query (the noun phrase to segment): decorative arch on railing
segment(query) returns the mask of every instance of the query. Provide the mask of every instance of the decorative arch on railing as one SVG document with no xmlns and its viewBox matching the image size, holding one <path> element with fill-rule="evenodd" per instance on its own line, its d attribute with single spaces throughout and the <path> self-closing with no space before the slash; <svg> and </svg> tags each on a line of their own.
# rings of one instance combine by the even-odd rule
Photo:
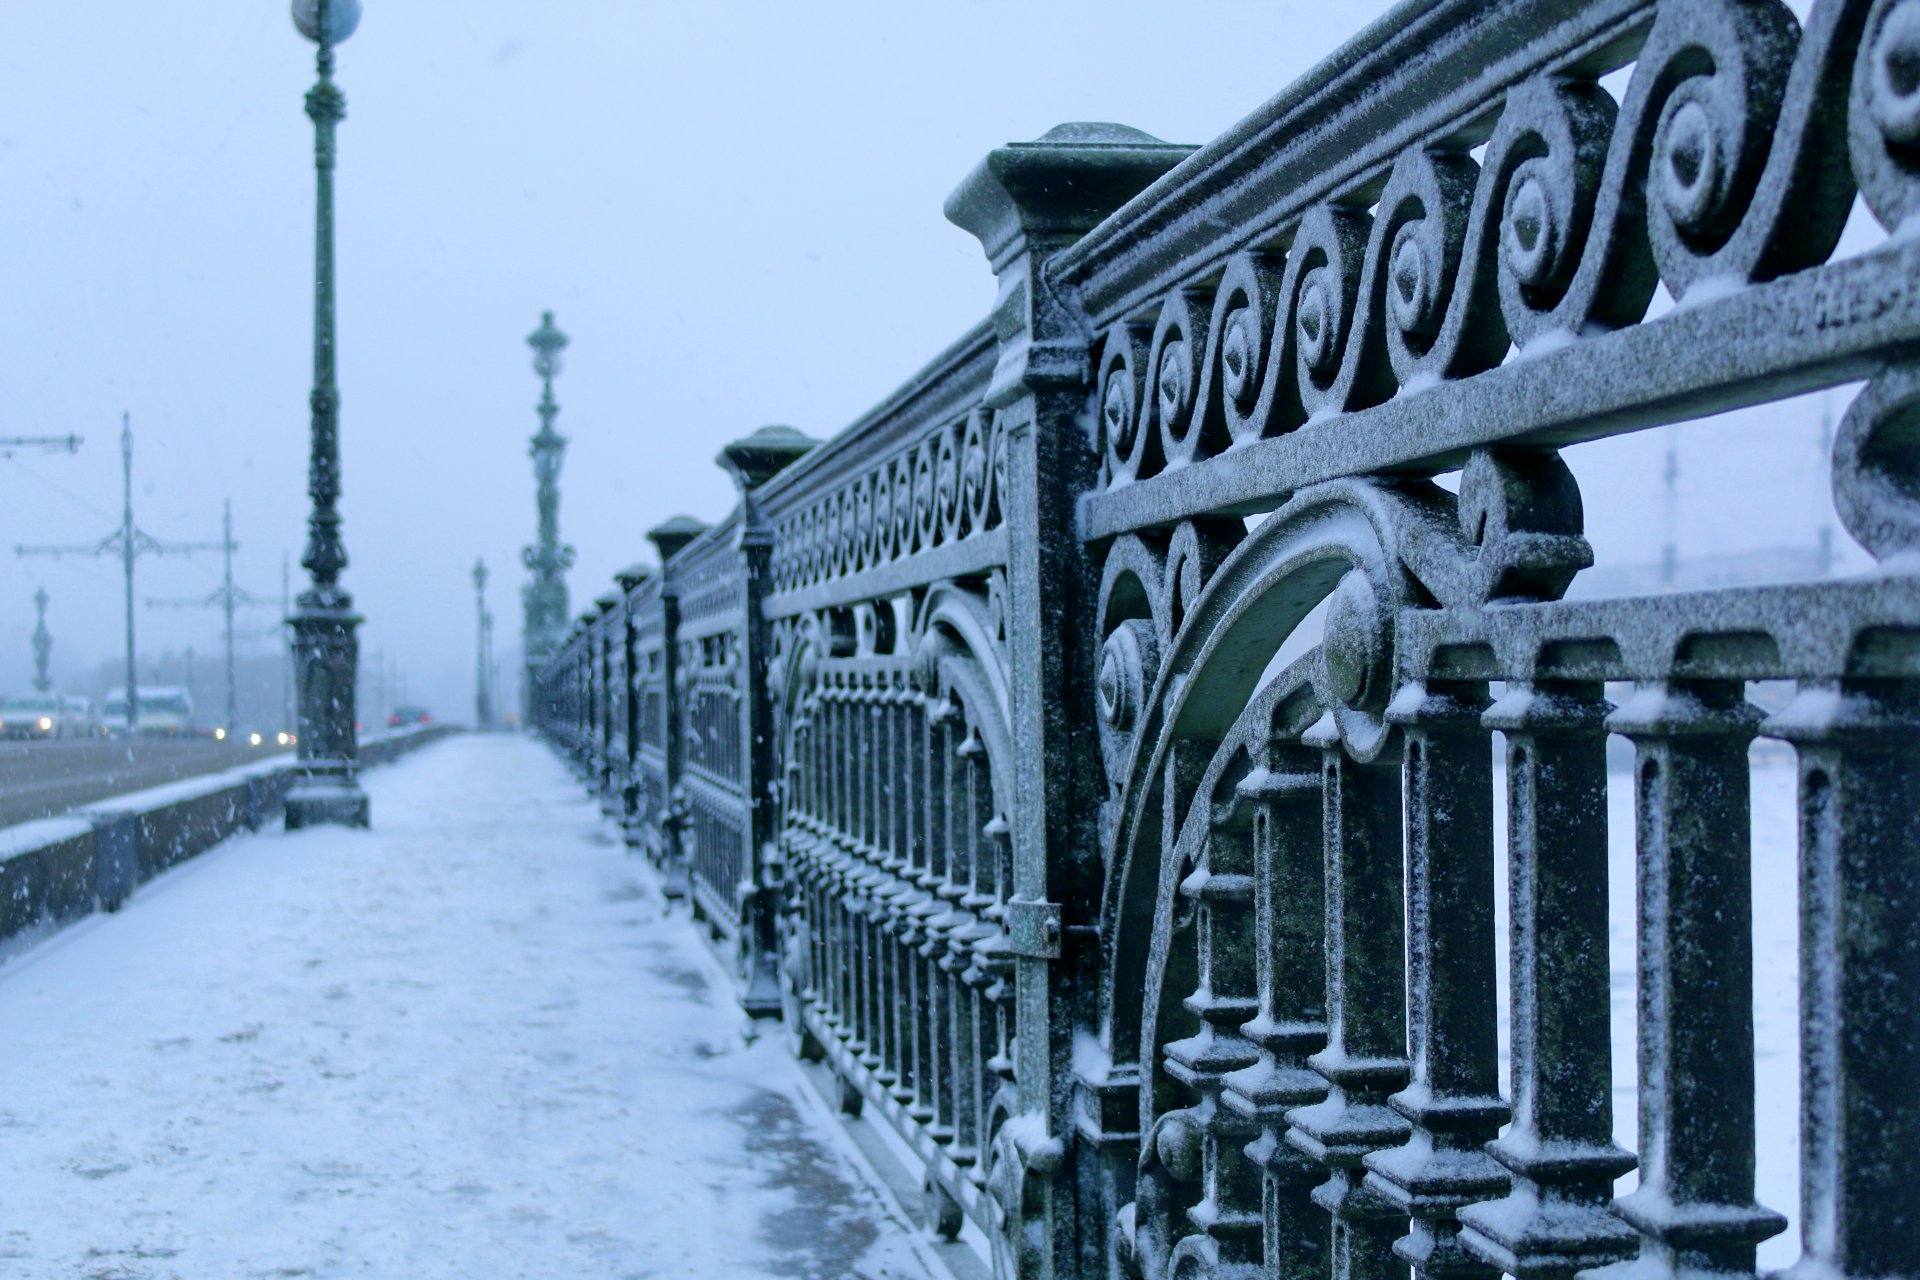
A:
<svg viewBox="0 0 1920 1280">
<path fill-rule="evenodd" d="M 1123 1210 L 1118 1248 L 1148 1278 L 1256 1263 L 1311 1226 L 1316 1204 L 1333 1214 L 1333 1248 L 1356 1258 L 1369 1241 L 1381 1266 L 1398 1232 L 1367 1230 L 1382 1208 L 1379 1190 L 1366 1191 L 1361 1157 L 1405 1142 L 1410 1130 L 1386 1099 L 1407 1084 L 1401 825 L 1403 734 L 1395 713 L 1418 699 L 1396 645 L 1396 620 L 1410 611 L 1481 607 L 1491 599 L 1556 597 L 1590 554 L 1579 532 L 1579 494 L 1557 458 L 1476 455 L 1457 497 L 1425 481 L 1336 481 L 1304 490 L 1219 558 L 1180 552 L 1202 541 L 1192 524 L 1171 538 L 1164 568 L 1141 544 L 1117 545 L 1108 573 L 1100 681 L 1116 810 L 1104 908 L 1103 1035 L 1109 1059 L 1142 1075 L 1138 1200 Z M 1169 617 L 1184 563 L 1189 606 L 1163 653 L 1150 658 L 1140 622 L 1122 617 L 1143 582 L 1162 581 L 1160 617 Z M 1310 649 L 1275 672 L 1289 641 L 1324 604 L 1321 630 Z M 1491 869 L 1491 830 L 1480 852 Z"/>
</svg>

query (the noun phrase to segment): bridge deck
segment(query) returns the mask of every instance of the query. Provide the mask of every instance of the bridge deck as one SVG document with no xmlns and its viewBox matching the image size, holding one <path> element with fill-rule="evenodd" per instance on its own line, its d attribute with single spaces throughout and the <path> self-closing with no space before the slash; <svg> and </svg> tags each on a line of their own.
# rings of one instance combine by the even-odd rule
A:
<svg viewBox="0 0 1920 1280">
<path fill-rule="evenodd" d="M 770 1039 L 748 1045 L 736 1004 L 683 918 L 667 918 L 646 869 L 625 855 L 546 749 L 521 738 L 473 735 L 367 776 L 376 830 L 262 834 L 233 841 L 147 886 L 121 914 L 93 919 L 0 970 L 0 1255 L 6 1272 L 42 1276 L 703 1276 L 900 1277 L 928 1275 L 786 1054 Z"/>
</svg>

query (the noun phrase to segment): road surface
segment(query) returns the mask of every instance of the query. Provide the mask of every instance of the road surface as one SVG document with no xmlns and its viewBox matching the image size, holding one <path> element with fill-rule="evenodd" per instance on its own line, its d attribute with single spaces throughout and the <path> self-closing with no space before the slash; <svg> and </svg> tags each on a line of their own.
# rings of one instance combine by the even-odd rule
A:
<svg viewBox="0 0 1920 1280">
<path fill-rule="evenodd" d="M 287 750 L 277 746 L 254 747 L 238 742 L 217 742 L 207 739 L 76 739 L 41 742 L 0 741 L 0 827 L 64 813 L 75 807 L 120 794 L 249 763 Z"/>
</svg>

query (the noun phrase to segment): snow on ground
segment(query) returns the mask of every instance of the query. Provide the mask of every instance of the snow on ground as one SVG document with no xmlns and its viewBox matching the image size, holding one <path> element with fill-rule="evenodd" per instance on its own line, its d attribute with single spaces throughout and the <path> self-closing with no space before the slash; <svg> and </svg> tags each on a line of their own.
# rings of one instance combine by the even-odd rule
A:
<svg viewBox="0 0 1920 1280">
<path fill-rule="evenodd" d="M 647 870 L 614 844 L 598 814 L 546 749 L 524 738 L 460 737 L 368 775 L 374 831 L 269 832 L 234 840 L 146 886 L 121 914 L 93 918 L 0 969 L 0 1275 L 41 1278 L 444 1277 L 799 1277 L 805 1280 L 928 1276 L 906 1224 L 890 1214 L 774 1035 L 747 1044 L 744 1017 L 683 915 L 666 916 Z"/>
</svg>

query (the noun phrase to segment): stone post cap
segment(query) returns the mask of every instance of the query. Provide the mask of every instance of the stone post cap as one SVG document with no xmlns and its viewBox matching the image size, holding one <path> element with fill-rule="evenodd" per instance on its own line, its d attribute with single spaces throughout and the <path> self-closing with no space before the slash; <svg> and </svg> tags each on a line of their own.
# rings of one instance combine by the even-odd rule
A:
<svg viewBox="0 0 1920 1280">
<path fill-rule="evenodd" d="M 652 566 L 640 563 L 635 563 L 615 572 L 613 577 L 623 592 L 629 592 L 642 583 L 653 576 L 654 570 Z"/>
<path fill-rule="evenodd" d="M 597 597 L 594 602 L 595 611 L 590 617 L 596 618 L 604 615 L 618 606 L 621 602 L 622 597 L 614 592 L 607 592 Z"/>
<path fill-rule="evenodd" d="M 646 535 L 656 548 L 663 566 L 694 540 L 707 531 L 709 525 L 689 515 L 681 514 L 673 517 L 649 530 Z"/>
<path fill-rule="evenodd" d="M 748 492 L 757 488 L 821 443 L 788 425 L 767 425 L 749 435 L 725 445 L 716 459 L 716 463 L 731 472 L 740 486 Z"/>
<path fill-rule="evenodd" d="M 977 237 L 997 272 L 1031 235 L 1076 239 L 1106 218 L 1191 153 L 1192 146 L 1168 143 L 1131 127 L 1111 123 L 1083 122 L 1058 125 L 1035 141 L 1014 143 L 992 150 L 947 198 L 943 209 L 948 220 Z"/>
</svg>

